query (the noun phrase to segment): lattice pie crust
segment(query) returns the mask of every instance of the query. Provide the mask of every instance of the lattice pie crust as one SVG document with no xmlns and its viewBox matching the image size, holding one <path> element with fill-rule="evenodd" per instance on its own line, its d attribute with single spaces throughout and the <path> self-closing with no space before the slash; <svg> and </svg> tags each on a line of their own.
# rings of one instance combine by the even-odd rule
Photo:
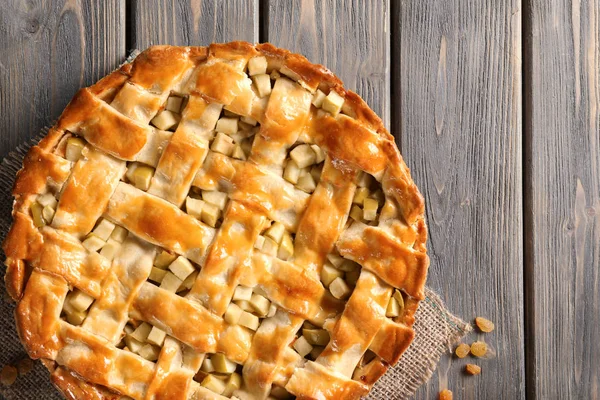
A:
<svg viewBox="0 0 600 400">
<path fill-rule="evenodd" d="M 16 321 L 21 340 L 32 357 L 42 359 L 57 387 L 69 398 L 202 399 L 298 398 L 355 399 L 364 395 L 389 366 L 396 363 L 413 338 L 413 316 L 423 292 L 428 265 L 423 201 L 390 135 L 359 95 L 344 89 L 340 80 L 325 68 L 272 45 L 237 42 L 203 47 L 154 46 L 93 86 L 80 90 L 44 139 L 29 151 L 14 187 L 14 223 L 5 242 L 7 290 L 17 302 Z"/>
</svg>

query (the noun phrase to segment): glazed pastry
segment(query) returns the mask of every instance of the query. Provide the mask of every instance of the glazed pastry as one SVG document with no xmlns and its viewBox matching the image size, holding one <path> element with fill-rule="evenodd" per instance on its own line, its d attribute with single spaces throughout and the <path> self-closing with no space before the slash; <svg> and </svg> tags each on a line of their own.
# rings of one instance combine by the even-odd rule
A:
<svg viewBox="0 0 600 400">
<path fill-rule="evenodd" d="M 20 338 L 31 357 L 42 359 L 57 387 L 69 398 L 265 399 L 269 398 L 359 399 L 401 356 L 413 339 L 414 314 L 423 294 L 428 265 L 423 201 L 391 136 L 374 113 L 358 95 L 343 88 L 341 81 L 325 68 L 273 45 L 236 42 L 205 47 L 154 46 L 94 85 L 78 92 L 46 137 L 29 151 L 14 187 L 14 223 L 5 241 L 7 290 L 17 302 L 16 323 Z"/>
</svg>

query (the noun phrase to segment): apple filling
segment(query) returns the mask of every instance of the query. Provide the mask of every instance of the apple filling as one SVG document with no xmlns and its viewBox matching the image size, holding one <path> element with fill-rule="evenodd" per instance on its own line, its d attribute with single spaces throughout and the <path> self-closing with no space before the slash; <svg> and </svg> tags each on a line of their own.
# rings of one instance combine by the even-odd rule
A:
<svg viewBox="0 0 600 400">
<path fill-rule="evenodd" d="M 194 377 L 194 380 L 200 383 L 200 385 L 220 395 L 227 397 L 232 396 L 235 391 L 241 388 L 242 382 L 242 366 L 230 360 L 223 353 L 217 353 L 213 354 L 206 354 L 200 369 Z"/>
<path fill-rule="evenodd" d="M 270 95 L 274 84 L 275 80 L 280 77 L 279 73 L 274 74 L 275 70 L 272 71 L 270 75 L 268 72 L 268 63 L 266 57 L 262 56 L 258 56 L 250 59 L 248 63 L 248 69 L 247 74 L 252 80 L 253 84 L 253 88 L 258 97 L 263 98 Z"/>
<path fill-rule="evenodd" d="M 364 376 L 369 364 L 377 359 L 377 355 L 373 351 L 367 350 L 363 355 L 359 362 L 354 370 L 352 379 L 360 381 L 365 380 L 362 377 Z"/>
<path fill-rule="evenodd" d="M 331 253 L 327 256 L 327 260 L 321 270 L 320 277 L 323 284 L 331 293 L 336 298 L 342 300 L 349 298 L 353 290 L 360 275 L 361 268 L 359 264 L 353 261 L 346 259 L 335 253 Z"/>
<path fill-rule="evenodd" d="M 339 114 L 342 109 L 344 105 L 344 97 L 332 89 L 327 95 L 319 89 L 313 94 L 312 104 L 317 108 L 319 108 L 329 113 L 335 117 Z"/>
<path fill-rule="evenodd" d="M 126 180 L 132 185 L 141 190 L 146 191 L 149 189 L 151 181 L 155 171 L 153 167 L 142 163 L 136 162 L 129 162 L 127 165 L 127 170 L 125 174 Z"/>
<path fill-rule="evenodd" d="M 306 321 L 292 343 L 292 348 L 302 357 L 312 361 L 316 360 L 330 340 L 330 333 L 325 329 L 317 327 Z"/>
<path fill-rule="evenodd" d="M 112 261 L 120 248 L 127 235 L 127 230 L 122 227 L 117 225 L 106 219 L 100 218 L 97 223 L 95 228 L 88 234 L 82 244 L 88 251 L 94 252 L 98 252 L 110 261 Z"/>
<path fill-rule="evenodd" d="M 58 202 L 52 193 L 48 193 L 38 195 L 35 202 L 30 205 L 30 209 L 32 216 L 33 222 L 36 227 L 40 227 L 51 224 L 55 213 Z"/>
<path fill-rule="evenodd" d="M 214 228 L 219 227 L 222 221 L 223 215 L 227 205 L 228 199 L 227 193 L 222 192 L 215 190 L 203 190 L 193 187 L 185 201 L 185 209 L 188 214 L 200 220 L 206 224 Z"/>
<path fill-rule="evenodd" d="M 81 158 L 83 150 L 86 146 L 86 142 L 81 138 L 75 136 L 67 137 L 66 144 L 64 150 L 64 157 L 68 160 L 73 162 L 77 162 Z"/>
<path fill-rule="evenodd" d="M 388 305 L 386 309 L 386 317 L 390 318 L 395 322 L 401 322 L 406 310 L 406 302 L 409 301 L 408 296 L 402 291 L 398 289 L 394 289 L 389 301 Z"/>
<path fill-rule="evenodd" d="M 284 225 L 280 222 L 276 222 L 267 221 L 261 234 L 257 238 L 254 245 L 254 248 L 266 254 L 286 261 L 293 257 L 294 253 L 294 235 L 286 230 Z"/>
<path fill-rule="evenodd" d="M 255 135 L 259 129 L 257 121 L 250 117 L 245 117 L 241 116 L 224 109 L 216 124 L 215 131 L 215 135 L 210 145 L 211 150 L 239 160 L 245 160 L 249 157 Z"/>
<path fill-rule="evenodd" d="M 177 128 L 181 119 L 181 111 L 185 106 L 187 102 L 187 98 L 175 95 L 172 95 L 168 97 L 167 101 L 162 110 L 158 112 L 150 122 L 154 126 L 159 129 L 165 131 L 175 131 Z"/>
<path fill-rule="evenodd" d="M 235 290 L 232 299 L 224 315 L 224 319 L 228 324 L 235 325 L 240 325 L 255 332 L 258 328 L 262 319 L 274 316 L 277 310 L 276 306 L 269 301 L 260 291 L 246 286 L 238 285 Z"/>
<path fill-rule="evenodd" d="M 379 223 L 379 219 L 382 208 L 385 203 L 385 196 L 381 187 L 380 183 L 375 180 L 372 176 L 362 171 L 357 178 L 357 186 L 350 211 L 348 222 L 348 227 L 352 222 L 356 221 L 375 226 Z"/>
<path fill-rule="evenodd" d="M 315 144 L 308 144 L 304 143 L 293 147 L 289 153 L 289 157 L 284 163 L 283 179 L 293 184 L 299 189 L 307 193 L 313 193 L 320 179 L 323 167 L 323 163 L 325 159 L 325 153 L 320 147 Z"/>
<path fill-rule="evenodd" d="M 267 73 L 268 64 L 267 60 L 265 56 L 259 56 L 251 58 L 248 62 L 247 67 L 247 73 L 250 77 L 258 75 Z"/>
<path fill-rule="evenodd" d="M 95 299 L 89 295 L 76 288 L 68 293 L 63 305 L 61 314 L 61 318 L 65 320 L 69 323 L 77 326 L 81 325 L 87 316 L 88 311 Z"/>
<path fill-rule="evenodd" d="M 157 360 L 166 337 L 167 333 L 159 328 L 151 325 L 145 322 L 134 321 L 132 320 L 125 326 L 121 341 L 117 344 L 117 348 L 129 351 L 134 353 L 149 361 L 153 362 Z"/>
<path fill-rule="evenodd" d="M 148 280 L 161 288 L 184 297 L 192 287 L 197 277 L 199 270 L 197 266 L 184 257 L 173 254 L 163 250 L 156 255 Z"/>
<path fill-rule="evenodd" d="M 282 400 L 287 399 L 291 399 L 295 398 L 295 397 L 282 387 L 280 386 L 273 385 L 270 392 L 269 397 L 270 398 L 280 399 Z"/>
</svg>

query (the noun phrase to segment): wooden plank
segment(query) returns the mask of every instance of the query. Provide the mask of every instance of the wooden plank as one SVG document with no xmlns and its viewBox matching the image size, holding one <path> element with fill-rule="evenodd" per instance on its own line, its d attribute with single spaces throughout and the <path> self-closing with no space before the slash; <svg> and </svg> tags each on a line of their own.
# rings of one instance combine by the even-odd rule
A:
<svg viewBox="0 0 600 400">
<path fill-rule="evenodd" d="M 528 346 L 528 398 L 600 399 L 600 311 L 600 16 L 600 2 L 596 0 L 553 1 L 531 0 L 529 7 L 526 53 L 530 59 L 526 69 L 527 119 L 526 132 L 531 154 L 527 162 L 529 196 L 526 200 L 528 253 L 526 274 L 533 290 L 528 300 L 530 324 L 528 334 L 532 346 Z"/>
<path fill-rule="evenodd" d="M 390 54 L 389 21 L 389 0 L 348 0 L 344 1 L 328 0 L 307 0 L 281 1 L 270 0 L 268 4 L 268 36 L 266 40 L 276 45 L 304 55 L 312 62 L 323 64 L 344 81 L 345 87 L 357 92 L 383 120 L 389 129 L 390 101 Z"/>
<path fill-rule="evenodd" d="M 5 157 L 8 152 L 27 139 L 37 135 L 41 128 L 51 124 L 60 114 L 78 88 L 92 84 L 118 66 L 125 58 L 125 1 L 98 2 L 91 0 L 77 2 L 48 0 L 34 3 L 15 0 L 0 1 L 0 24 L 2 31 L 0 46 L 2 57 L 0 61 L 0 112 L 3 117 L 0 122 L 0 157 Z"/>
<path fill-rule="evenodd" d="M 426 198 L 431 263 L 428 285 L 441 294 L 450 310 L 469 321 L 476 316 L 485 316 L 496 322 L 496 330 L 490 334 L 472 334 L 466 341 L 485 340 L 495 356 L 488 360 L 443 358 L 434 378 L 417 392 L 417 399 L 435 399 L 439 390 L 448 387 L 461 399 L 501 398 L 518 399 L 525 397 L 524 376 L 523 271 L 522 230 L 521 17 L 520 0 L 486 2 L 462 0 L 441 1 L 405 1 L 395 8 L 392 22 L 394 115 L 393 130 L 401 131 L 403 153 L 415 180 Z M 482 366 L 482 377 L 467 378 L 462 369 L 467 362 Z"/>
<path fill-rule="evenodd" d="M 0 6 L 0 156 L 4 157 L 20 144 L 37 135 L 43 127 L 52 125 L 78 89 L 92 84 L 116 68 L 126 58 L 125 35 L 125 2 L 86 0 L 75 1 L 57 0 L 32 1 L 2 0 Z M 35 370 L 35 385 L 31 378 L 19 379 L 12 387 L 2 386 L 0 398 L 33 398 L 56 399 L 62 398 L 50 382 L 48 374 L 41 371 L 43 367 L 37 362 Z M 14 303 L 0 300 L 0 314 L 3 321 L 0 366 L 12 364 L 26 355 L 17 333 L 13 319 Z M 8 191 L 3 191 L 0 196 L 3 221 L 10 218 L 10 205 L 13 199 Z M 0 275 L 4 275 L 5 270 L 3 265 L 0 269 Z M 6 296 L 2 283 L 0 290 Z"/>
<path fill-rule="evenodd" d="M 160 44 L 206 46 L 213 42 L 225 42 L 237 40 L 245 40 L 251 42 L 257 42 L 259 21 L 258 14 L 258 0 L 184 0 L 175 2 L 170 0 L 132 0 L 131 6 L 132 30 L 132 47 L 142 50 L 151 45 Z"/>
</svg>

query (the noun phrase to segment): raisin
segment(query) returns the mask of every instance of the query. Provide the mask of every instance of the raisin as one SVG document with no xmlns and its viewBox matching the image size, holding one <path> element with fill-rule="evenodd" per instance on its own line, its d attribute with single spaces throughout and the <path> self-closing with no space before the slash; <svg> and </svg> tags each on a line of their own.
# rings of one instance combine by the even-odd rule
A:
<svg viewBox="0 0 600 400">
<path fill-rule="evenodd" d="M 462 343 L 458 345 L 455 350 L 455 354 L 457 357 L 462 359 L 468 355 L 470 351 L 470 346 L 467 344 Z"/>
<path fill-rule="evenodd" d="M 488 333 L 493 331 L 495 327 L 493 322 L 485 318 L 481 317 L 477 317 L 474 322 L 481 332 Z"/>
<path fill-rule="evenodd" d="M 468 374 L 473 375 L 479 375 L 481 372 L 481 367 L 473 364 L 468 364 L 465 366 L 465 370 Z"/>
<path fill-rule="evenodd" d="M 453 398 L 453 393 L 449 390 L 447 389 L 443 389 L 439 394 L 439 400 L 452 400 Z"/>
<path fill-rule="evenodd" d="M 12 385 L 15 381 L 17 377 L 17 370 L 18 369 L 13 366 L 7 365 L 8 366 L 4 366 L 0 372 L 0 383 L 3 385 L 8 386 Z"/>
<path fill-rule="evenodd" d="M 470 350 L 472 355 L 476 357 L 482 357 L 486 355 L 487 351 L 487 346 L 485 342 L 477 341 L 473 343 L 472 342 L 471 348 Z"/>
</svg>

